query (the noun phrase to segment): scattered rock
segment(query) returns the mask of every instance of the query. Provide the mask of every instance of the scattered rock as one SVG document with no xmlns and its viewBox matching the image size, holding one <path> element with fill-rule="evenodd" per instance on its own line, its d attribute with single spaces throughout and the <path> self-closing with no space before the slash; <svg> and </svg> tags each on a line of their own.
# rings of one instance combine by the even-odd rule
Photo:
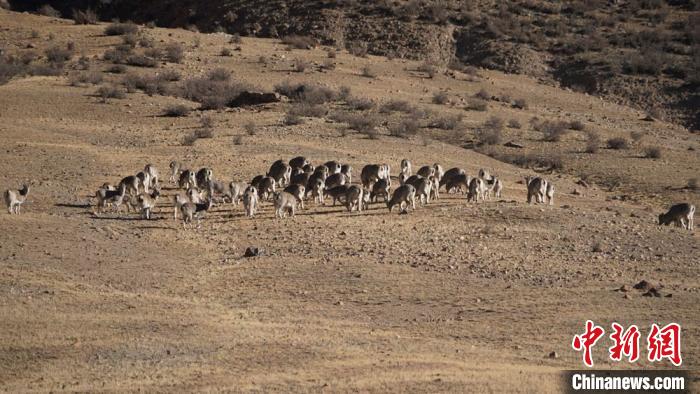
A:
<svg viewBox="0 0 700 394">
<path fill-rule="evenodd" d="M 652 287 L 646 293 L 642 294 L 642 296 L 649 297 L 661 297 L 661 295 L 659 291 L 656 288 Z"/>
<path fill-rule="evenodd" d="M 645 280 L 641 280 L 641 281 L 634 285 L 634 289 L 641 290 L 647 290 L 647 291 L 655 287 L 654 285 L 649 282 Z"/>
<path fill-rule="evenodd" d="M 506 143 L 502 146 L 516 148 L 520 149 L 524 148 L 524 146 L 520 144 L 515 143 L 511 141 L 510 141 Z"/>
<path fill-rule="evenodd" d="M 262 252 L 258 247 L 247 247 L 244 253 L 244 257 L 253 257 L 260 256 Z"/>
<path fill-rule="evenodd" d="M 559 357 L 556 351 L 553 351 L 549 353 L 548 357 L 551 359 L 555 359 L 559 358 Z"/>
</svg>

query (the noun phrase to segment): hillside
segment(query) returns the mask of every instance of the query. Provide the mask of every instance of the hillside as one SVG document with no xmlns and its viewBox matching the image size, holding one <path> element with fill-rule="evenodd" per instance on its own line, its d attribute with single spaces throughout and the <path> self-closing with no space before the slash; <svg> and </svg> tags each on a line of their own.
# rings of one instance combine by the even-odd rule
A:
<svg viewBox="0 0 700 394">
<path fill-rule="evenodd" d="M 587 318 L 607 327 L 614 321 L 647 329 L 651 323 L 678 322 L 683 326 L 683 367 L 695 371 L 700 360 L 698 233 L 656 224 L 659 213 L 681 200 L 698 205 L 699 136 L 672 122 L 647 120 L 645 111 L 557 86 L 539 78 L 478 67 L 456 70 L 415 60 L 372 55 L 360 56 L 323 44 L 307 49 L 293 41 L 139 25 L 106 23 L 77 25 L 72 20 L 0 10 L 0 88 L 1 136 L 0 186 L 3 190 L 30 183 L 33 189 L 20 215 L 0 214 L 0 391 L 295 391 L 445 392 L 472 391 L 559 392 L 559 370 L 581 368 L 581 354 L 571 349 L 572 336 L 582 332 Z M 245 217 L 241 206 L 219 203 L 193 229 L 172 218 L 176 186 L 168 182 L 168 163 L 177 159 L 190 168 L 211 167 L 218 181 L 246 181 L 266 172 L 273 161 L 303 155 L 317 164 L 334 159 L 355 167 L 354 184 L 365 163 L 390 163 L 395 181 L 401 159 L 410 158 L 415 168 L 439 162 L 444 168 L 461 167 L 473 176 L 484 167 L 504 181 L 503 197 L 470 204 L 462 194 L 443 192 L 440 199 L 402 215 L 378 201 L 361 213 L 311 202 L 293 218 L 276 219 L 269 201 L 253 219 Z M 93 214 L 96 188 L 142 170 L 147 162 L 160 168 L 163 194 L 151 221 L 127 212 Z M 554 205 L 527 205 L 524 176 L 541 175 L 557 185 Z M 596 368 L 671 368 L 670 362 L 626 364 L 609 361 L 604 344 L 595 349 Z M 279 101 L 239 106 L 243 92 L 277 92 Z M 643 280 L 650 281 L 661 296 L 631 287 Z M 264 252 L 253 258 L 242 257 L 250 245 Z"/>
<path fill-rule="evenodd" d="M 144 3 L 137 0 L 101 1 L 10 1 L 19 10 L 32 10 L 49 3 L 67 17 L 75 9 L 93 8 L 103 20 L 120 19 L 142 23 L 151 22 L 164 27 L 185 27 L 207 32 L 219 31 L 246 36 L 278 38 L 294 34 L 313 36 L 326 45 L 349 49 L 354 52 L 431 61 L 459 68 L 463 64 L 537 77 L 549 83 L 600 96 L 612 101 L 644 110 L 656 117 L 681 124 L 693 130 L 700 128 L 700 15 L 696 1 L 635 0 L 622 2 L 604 1 L 573 1 L 563 4 L 545 1 L 335 1 L 161 1 Z"/>
</svg>

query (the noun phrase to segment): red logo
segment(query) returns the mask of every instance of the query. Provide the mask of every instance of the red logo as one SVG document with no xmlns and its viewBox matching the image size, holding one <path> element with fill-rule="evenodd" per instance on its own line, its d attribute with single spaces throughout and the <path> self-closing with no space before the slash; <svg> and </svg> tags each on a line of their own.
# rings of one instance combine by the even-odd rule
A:
<svg viewBox="0 0 700 394">
<path fill-rule="evenodd" d="M 604 328 L 597 326 L 589 319 L 586 323 L 586 330 L 583 334 L 574 336 L 572 343 L 573 349 L 579 351 L 584 350 L 583 359 L 584 363 L 589 367 L 593 367 L 592 352 L 592 348 L 596 343 L 604 334 Z"/>
<path fill-rule="evenodd" d="M 682 360 L 680 350 L 680 334 L 681 328 L 679 324 L 675 323 L 671 323 L 661 328 L 655 324 L 651 324 L 651 331 L 647 337 L 648 347 L 648 359 L 650 362 L 661 361 L 665 358 L 669 359 L 675 366 L 681 366 Z"/>
<path fill-rule="evenodd" d="M 613 333 L 609 336 L 614 342 L 613 346 L 609 348 L 610 358 L 614 361 L 620 361 L 624 355 L 629 359 L 629 362 L 636 362 L 639 357 L 639 343 L 640 333 L 638 327 L 635 325 L 631 325 L 623 334 L 623 327 L 617 323 L 612 323 Z"/>
</svg>

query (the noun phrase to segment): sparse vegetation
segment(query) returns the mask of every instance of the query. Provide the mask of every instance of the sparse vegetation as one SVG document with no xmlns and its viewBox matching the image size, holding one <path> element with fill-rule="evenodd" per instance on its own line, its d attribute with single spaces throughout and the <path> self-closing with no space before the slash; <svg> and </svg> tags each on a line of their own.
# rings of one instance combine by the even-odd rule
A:
<svg viewBox="0 0 700 394">
<path fill-rule="evenodd" d="M 126 96 L 124 92 L 120 89 L 115 86 L 110 85 L 106 85 L 99 88 L 96 93 L 100 97 L 101 97 L 103 102 L 107 102 L 107 99 L 113 98 L 114 99 L 122 99 Z"/>
<path fill-rule="evenodd" d="M 55 45 L 50 47 L 45 50 L 45 55 L 48 62 L 55 65 L 61 65 L 72 58 L 73 54 L 73 51 L 67 48 L 62 47 Z"/>
<path fill-rule="evenodd" d="M 322 104 L 338 99 L 338 94 L 331 89 L 323 86 L 304 83 L 300 83 L 294 84 L 288 81 L 285 81 L 274 86 L 274 91 L 289 98 L 294 101 L 315 105 Z"/>
<path fill-rule="evenodd" d="M 111 36 L 133 34 L 131 35 L 135 35 L 138 31 L 138 26 L 132 22 L 128 22 L 124 23 L 113 23 L 107 26 L 104 31 L 105 35 Z"/>
<path fill-rule="evenodd" d="M 607 146 L 609 149 L 618 150 L 624 150 L 629 148 L 629 143 L 627 139 L 620 137 L 616 137 L 607 140 Z"/>
<path fill-rule="evenodd" d="M 241 135 L 237 135 L 232 138 L 232 143 L 235 145 L 242 145 L 243 141 L 243 136 Z"/>
<path fill-rule="evenodd" d="M 181 63 L 184 58 L 184 54 L 185 52 L 183 47 L 180 43 L 171 42 L 165 46 L 164 50 L 165 54 L 165 59 L 170 62 L 175 63 Z"/>
<path fill-rule="evenodd" d="M 185 80 L 180 89 L 179 95 L 187 99 L 201 103 L 201 109 L 220 109 L 226 107 L 233 100 L 239 96 L 242 91 L 252 89 L 246 84 L 231 80 L 212 80 L 208 77 L 198 77 Z"/>
<path fill-rule="evenodd" d="M 482 88 L 476 93 L 474 97 L 485 101 L 490 100 L 492 96 L 486 90 Z"/>
<path fill-rule="evenodd" d="M 536 126 L 536 130 L 541 131 L 544 135 L 543 140 L 549 142 L 556 142 L 560 141 L 567 132 L 568 123 L 561 121 L 545 121 Z"/>
<path fill-rule="evenodd" d="M 306 70 L 310 65 L 308 62 L 300 58 L 298 58 L 293 61 L 293 70 L 296 72 L 300 72 L 302 73 L 306 71 Z"/>
<path fill-rule="evenodd" d="M 637 131 L 633 131 L 630 133 L 630 137 L 635 144 L 639 143 L 644 137 L 645 135 L 645 133 Z"/>
<path fill-rule="evenodd" d="M 523 109 L 528 109 L 529 107 L 525 99 L 520 98 L 514 100 L 513 105 L 514 108 Z"/>
<path fill-rule="evenodd" d="M 644 156 L 645 158 L 658 159 L 662 157 L 662 151 L 660 147 L 654 146 L 649 146 L 651 147 L 646 147 L 644 150 Z"/>
<path fill-rule="evenodd" d="M 81 86 L 87 84 L 94 85 L 102 83 L 103 78 L 102 73 L 95 71 L 86 71 L 84 72 L 79 72 L 71 74 L 68 79 L 71 86 Z"/>
<path fill-rule="evenodd" d="M 231 49 L 227 48 L 222 48 L 220 52 L 220 56 L 227 57 L 229 57 L 233 55 L 233 53 Z"/>
<path fill-rule="evenodd" d="M 128 56 L 126 60 L 126 64 L 133 66 L 140 67 L 155 68 L 158 64 L 157 60 L 151 57 L 144 55 L 137 54 L 133 54 Z"/>
<path fill-rule="evenodd" d="M 366 42 L 362 41 L 354 41 L 356 42 L 352 42 L 348 43 L 347 48 L 348 52 L 353 55 L 359 57 L 366 57 L 368 53 L 368 47 Z"/>
<path fill-rule="evenodd" d="M 72 14 L 72 18 L 75 24 L 79 25 L 98 24 L 98 17 L 96 13 L 91 9 L 87 9 L 85 10 L 73 10 Z"/>
<path fill-rule="evenodd" d="M 587 139 L 585 151 L 587 153 L 597 153 L 599 149 L 601 141 L 599 136 L 598 133 L 591 131 L 590 130 L 587 134 Z"/>
<path fill-rule="evenodd" d="M 218 67 L 210 71 L 207 76 L 210 81 L 217 81 L 222 82 L 229 81 L 231 78 L 231 71 L 222 67 Z"/>
<path fill-rule="evenodd" d="M 374 101 L 370 99 L 362 97 L 350 97 L 346 99 L 347 106 L 352 109 L 362 111 L 373 109 L 377 105 Z"/>
<path fill-rule="evenodd" d="M 361 75 L 364 77 L 371 78 L 375 78 L 377 77 L 377 73 L 376 72 L 371 66 L 367 65 L 366 65 L 362 68 L 361 73 Z"/>
<path fill-rule="evenodd" d="M 418 66 L 417 72 L 418 71 L 426 74 L 427 77 L 432 79 L 436 76 L 438 71 L 437 66 L 429 62 L 425 62 Z"/>
<path fill-rule="evenodd" d="M 299 117 L 315 117 L 319 118 L 325 116 L 327 111 L 322 105 L 317 105 L 300 102 L 294 104 L 288 109 L 287 113 L 295 115 Z"/>
<path fill-rule="evenodd" d="M 488 102 L 484 100 L 476 98 L 472 98 L 468 99 L 467 105 L 465 109 L 475 111 L 486 111 L 488 108 Z"/>
<path fill-rule="evenodd" d="M 251 136 L 257 135 L 256 134 L 256 125 L 252 122 L 248 122 L 244 124 L 244 129 L 247 134 Z"/>
<path fill-rule="evenodd" d="M 420 128 L 420 123 L 416 119 L 411 117 L 406 118 L 402 119 L 397 123 L 389 127 L 389 132 L 391 136 L 406 138 L 413 136 L 417 134 Z"/>
<path fill-rule="evenodd" d="M 45 16 L 57 18 L 59 18 L 62 16 L 60 12 L 48 4 L 46 4 L 42 6 L 37 10 L 38 14 Z"/>
<path fill-rule="evenodd" d="M 484 125 L 476 130 L 476 137 L 480 144 L 485 145 L 493 145 L 500 144 L 502 140 L 503 120 L 497 117 L 490 117 L 484 124 Z"/>
<path fill-rule="evenodd" d="M 312 37 L 308 36 L 292 35 L 282 37 L 281 42 L 289 47 L 287 48 L 302 49 L 312 49 L 317 45 L 317 41 Z"/>
<path fill-rule="evenodd" d="M 510 119 L 508 122 L 508 127 L 511 128 L 516 129 L 520 129 L 521 127 L 521 125 L 519 121 L 515 119 Z"/>
<path fill-rule="evenodd" d="M 379 110 L 381 113 L 400 112 L 409 113 L 413 112 L 415 108 L 407 101 L 403 100 L 389 100 L 381 105 Z"/>
<path fill-rule="evenodd" d="M 700 183 L 697 178 L 691 178 L 689 179 L 688 179 L 686 187 L 687 188 L 691 190 L 698 190 L 699 188 Z"/>
<path fill-rule="evenodd" d="M 444 114 L 437 117 L 430 122 L 430 127 L 437 128 L 445 130 L 454 130 L 459 126 L 461 121 L 463 117 L 461 114 Z"/>
<path fill-rule="evenodd" d="M 443 105 L 449 103 L 449 97 L 447 93 L 443 91 L 433 93 L 432 101 L 434 104 Z"/>
<path fill-rule="evenodd" d="M 569 128 L 572 130 L 579 131 L 583 131 L 585 128 L 585 124 L 580 121 L 576 120 L 569 123 Z"/>
<path fill-rule="evenodd" d="M 167 107 L 164 112 L 164 116 L 169 117 L 182 117 L 187 116 L 190 112 L 190 108 L 184 105 L 180 104 L 179 105 L 175 105 Z"/>
</svg>

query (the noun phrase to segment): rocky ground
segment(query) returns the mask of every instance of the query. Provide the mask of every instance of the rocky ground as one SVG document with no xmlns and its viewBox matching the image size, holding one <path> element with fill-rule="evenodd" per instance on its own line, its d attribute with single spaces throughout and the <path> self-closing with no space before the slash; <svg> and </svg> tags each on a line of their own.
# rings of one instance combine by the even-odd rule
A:
<svg viewBox="0 0 700 394">
<path fill-rule="evenodd" d="M 287 51 L 277 40 L 244 38 L 232 56 L 218 56 L 230 39 L 224 34 L 207 35 L 180 30 L 148 29 L 157 42 L 178 41 L 188 48 L 182 64 L 165 63 L 151 73 L 175 68 L 187 78 L 221 66 L 233 71 L 234 77 L 267 91 L 284 80 L 313 82 L 336 88 L 349 85 L 353 93 L 381 102 L 399 98 L 438 113 L 465 114 L 457 131 L 425 129 L 426 138 L 390 137 L 382 125 L 376 140 L 327 118 L 307 118 L 303 124 L 288 126 L 282 122 L 289 103 L 212 111 L 194 111 L 182 118 L 162 117 L 164 109 L 174 104 L 197 105 L 181 98 L 137 92 L 103 102 L 92 86 L 71 86 L 65 75 L 17 78 L 0 87 L 0 152 L 0 186 L 7 188 L 31 181 L 32 191 L 21 216 L 0 215 L 0 388 L 5 391 L 197 391 L 218 389 L 280 391 L 558 391 L 560 370 L 582 368 L 581 355 L 571 349 L 571 341 L 589 318 L 609 330 L 610 323 L 637 324 L 645 334 L 650 324 L 681 323 L 684 368 L 698 368 L 699 328 L 698 234 L 655 223 L 670 202 L 689 201 L 698 205 L 697 191 L 684 187 L 700 168 L 698 137 L 668 123 L 643 121 L 643 112 L 541 84 L 532 79 L 483 70 L 475 80 L 441 73 L 429 79 L 415 72 L 420 63 L 338 53 L 335 70 L 291 72 L 291 61 L 300 58 L 318 66 L 327 58 L 323 48 Z M 442 198 L 403 216 L 377 202 L 361 214 L 311 203 L 294 218 L 276 219 L 268 202 L 254 219 L 245 219 L 241 207 L 219 205 L 202 220 L 199 229 L 184 230 L 172 217 L 173 186 L 165 184 L 159 206 L 151 221 L 130 214 L 94 216 L 90 197 L 103 182 L 115 182 L 153 162 L 164 174 L 174 158 L 193 168 L 210 165 L 218 179 L 248 180 L 265 171 L 274 160 L 303 154 L 317 164 L 331 159 L 352 164 L 358 174 L 364 163 L 387 162 L 395 175 L 401 158 L 410 158 L 415 166 L 439 162 L 446 168 L 460 166 L 473 175 L 487 167 L 505 181 L 503 198 L 470 205 L 462 195 L 443 193 Z M 108 66 L 100 56 L 121 39 L 102 35 L 105 26 L 74 26 L 68 21 L 0 11 L 0 42 L 16 53 L 71 41 L 99 72 Z M 523 129 L 504 129 L 503 141 L 516 141 L 525 147 L 517 152 L 560 155 L 564 169 L 544 175 L 558 187 L 554 206 L 528 205 L 522 177 L 535 173 L 462 147 L 475 139 L 475 131 L 491 116 L 520 119 Z M 596 154 L 581 153 L 586 142 L 583 133 L 571 131 L 560 142 L 547 142 L 527 124 L 531 118 L 580 120 L 605 139 L 644 130 L 644 141 L 625 151 L 602 149 Z M 480 90 L 528 100 L 526 111 L 495 100 L 485 112 L 465 111 L 462 104 Z M 607 357 L 607 341 L 593 350 L 597 368 L 671 368 L 671 363 L 612 363 Z M 213 119 L 213 136 L 184 147 L 181 138 L 198 128 L 204 115 Z M 645 145 L 661 146 L 664 155 L 658 160 L 640 157 Z M 453 105 L 431 104 L 433 92 L 447 91 Z M 662 296 L 643 296 L 648 290 L 631 288 L 646 279 Z M 261 248 L 262 256 L 244 259 L 243 252 L 249 245 Z M 364 78 L 360 70 L 370 64 L 378 77 Z M 603 184 L 607 178 L 622 179 L 615 188 Z M 243 125 L 254 122 L 256 134 L 246 134 Z M 500 144 L 490 148 L 500 154 L 511 150 Z M 264 68 L 258 61 L 261 55 L 270 60 Z M 119 78 L 105 73 L 106 84 Z M 588 188 L 578 181 L 588 174 Z"/>
</svg>

